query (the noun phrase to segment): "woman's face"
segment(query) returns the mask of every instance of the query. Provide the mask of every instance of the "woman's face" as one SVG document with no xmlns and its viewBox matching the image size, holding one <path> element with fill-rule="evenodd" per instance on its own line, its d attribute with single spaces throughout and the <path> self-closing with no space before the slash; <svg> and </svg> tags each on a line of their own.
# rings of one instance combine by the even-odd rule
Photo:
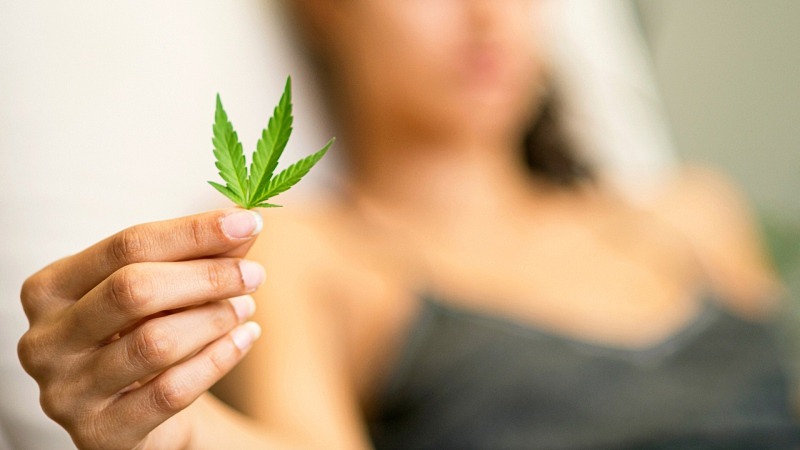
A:
<svg viewBox="0 0 800 450">
<path fill-rule="evenodd" d="M 318 14 L 319 33 L 322 49 L 340 87 L 371 115 L 394 121 L 409 129 L 405 131 L 451 135 L 455 133 L 467 138 L 495 137 L 517 133 L 528 118 L 542 77 L 536 34 L 541 28 L 537 22 L 540 15 L 540 0 L 316 0 L 316 8 L 325 8 L 325 14 Z"/>
</svg>

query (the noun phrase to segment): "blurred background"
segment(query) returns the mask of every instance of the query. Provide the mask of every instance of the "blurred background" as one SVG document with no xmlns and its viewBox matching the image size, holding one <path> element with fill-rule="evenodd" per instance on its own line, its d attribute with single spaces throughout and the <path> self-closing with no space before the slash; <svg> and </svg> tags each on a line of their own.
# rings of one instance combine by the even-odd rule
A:
<svg viewBox="0 0 800 450">
<path fill-rule="evenodd" d="M 740 184 L 757 210 L 775 260 L 788 283 L 793 287 L 796 299 L 800 288 L 800 125 L 800 1 L 790 0 L 635 0 L 645 38 L 651 52 L 654 69 L 678 153 L 683 158 L 712 164 L 724 170 Z"/>
<path fill-rule="evenodd" d="M 36 269 L 131 224 L 186 214 L 227 204 L 205 181 L 216 179 L 210 143 L 214 95 L 219 92 L 249 154 L 279 95 L 287 73 L 295 78 L 296 131 L 289 146 L 290 159 L 320 147 L 331 134 L 321 117 L 312 84 L 304 81 L 303 63 L 293 56 L 280 20 L 273 14 L 277 0 L 241 0 L 230 2 L 185 0 L 124 2 L 87 0 L 81 2 L 0 0 L 0 259 L 0 448 L 22 448 L 21 431 L 4 437 L 3 428 L 21 430 L 45 419 L 32 400 L 15 403 L 7 399 L 36 398 L 36 385 L 19 370 L 14 347 L 26 324 L 18 302 L 19 284 Z M 713 165 L 727 172 L 742 188 L 754 206 L 778 269 L 800 300 L 800 1 L 796 0 L 570 0 L 594 3 L 594 8 L 623 8 L 641 37 L 641 47 L 657 88 L 674 150 L 681 159 Z M 57 430 L 51 442 L 65 442 Z M 37 448 L 60 448 L 55 444 Z"/>
<path fill-rule="evenodd" d="M 214 93 L 220 92 L 245 144 L 256 139 L 288 73 L 297 77 L 295 98 L 298 121 L 289 150 L 318 148 L 328 134 L 303 70 L 286 41 L 282 24 L 272 16 L 277 0 L 240 0 L 233 4 L 208 1 L 138 2 L 134 3 L 87 0 L 78 4 L 43 0 L 24 2 L 2 0 L 3 12 L 0 19 L 0 143 L 3 147 L 0 184 L 6 192 L 19 188 L 14 160 L 26 149 L 68 147 L 78 142 L 92 156 L 92 165 L 78 158 L 55 162 L 26 155 L 43 176 L 67 182 L 69 177 L 90 177 L 111 186 L 146 177 L 143 196 L 159 197 L 169 188 L 191 211 L 205 206 L 211 197 L 197 193 L 198 184 L 216 176 L 207 143 Z M 721 167 L 743 187 L 763 219 L 776 260 L 790 281 L 800 279 L 797 270 L 800 211 L 800 95 L 800 2 L 793 0 L 604 0 L 601 5 L 623 5 L 633 10 L 646 46 L 675 150 L 682 159 L 698 161 Z M 162 147 L 161 159 L 142 174 L 132 170 L 144 148 Z M 56 214 L 60 203 L 74 195 L 67 189 L 49 193 L 49 206 Z M 177 184 L 168 182 L 176 167 L 192 174 L 197 183 Z M 149 210 L 153 217 L 173 216 L 175 203 Z M 31 201 L 19 195 L 16 200 L 2 199 L 4 210 Z M 125 199 L 102 198 L 103 190 L 94 193 L 99 204 L 117 204 Z M 130 223 L 134 216 L 119 208 L 117 225 Z M 98 228 L 88 235 L 96 236 L 107 228 Z"/>
</svg>

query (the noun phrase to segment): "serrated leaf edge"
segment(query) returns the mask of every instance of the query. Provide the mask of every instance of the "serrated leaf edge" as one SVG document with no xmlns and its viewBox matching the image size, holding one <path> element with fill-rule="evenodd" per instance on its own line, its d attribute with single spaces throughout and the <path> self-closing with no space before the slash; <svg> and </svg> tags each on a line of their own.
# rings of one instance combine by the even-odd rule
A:
<svg viewBox="0 0 800 450">
<path fill-rule="evenodd" d="M 324 156 L 335 140 L 335 138 L 330 140 L 318 151 L 290 165 L 271 180 L 268 188 L 264 195 L 258 199 L 258 203 L 265 201 L 274 196 L 286 191 L 300 181 L 320 159 Z"/>
<path fill-rule="evenodd" d="M 267 203 L 266 200 L 289 189 L 301 180 L 326 153 L 336 139 L 331 139 L 320 150 L 290 165 L 273 178 L 274 171 L 293 131 L 292 124 L 291 77 L 288 77 L 282 96 L 259 140 L 250 165 L 249 175 L 242 146 L 235 130 L 225 111 L 219 93 L 216 97 L 216 108 L 212 142 L 214 146 L 215 164 L 222 179 L 227 182 L 225 186 L 213 181 L 207 181 L 215 189 L 245 209 L 281 207 L 281 205 Z M 267 168 L 257 180 L 253 177 L 265 163 Z"/>
<path fill-rule="evenodd" d="M 212 129 L 213 134 L 212 143 L 214 147 L 215 165 L 219 172 L 220 177 L 226 182 L 225 188 L 241 200 L 240 206 L 249 195 L 247 167 L 243 149 L 236 132 L 225 111 L 219 93 L 216 98 L 215 120 Z M 224 194 L 225 192 L 217 188 Z"/>
<path fill-rule="evenodd" d="M 293 130 L 293 111 L 291 90 L 292 86 L 291 77 L 287 77 L 283 93 L 268 122 L 268 126 L 262 131 L 262 135 L 257 143 L 256 150 L 253 154 L 250 170 L 250 177 L 248 181 L 250 192 L 248 200 L 261 198 L 267 190 L 280 157 L 283 153 Z"/>
</svg>

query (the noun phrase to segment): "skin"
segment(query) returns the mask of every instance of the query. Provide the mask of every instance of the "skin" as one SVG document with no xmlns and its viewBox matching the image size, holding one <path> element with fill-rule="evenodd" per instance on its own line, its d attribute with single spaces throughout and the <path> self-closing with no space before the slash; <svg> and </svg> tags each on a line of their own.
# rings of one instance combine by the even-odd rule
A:
<svg viewBox="0 0 800 450">
<path fill-rule="evenodd" d="M 768 265 L 746 204 L 723 177 L 704 169 L 685 169 L 645 208 L 633 208 L 601 185 L 562 191 L 530 177 L 518 162 L 517 140 L 526 123 L 534 117 L 545 72 L 531 20 L 541 20 L 539 2 L 520 0 L 351 1 L 297 0 L 290 5 L 309 48 L 328 69 L 326 83 L 347 163 L 347 193 L 328 202 L 271 212 L 261 239 L 249 235 L 258 227 L 250 213 L 238 214 L 240 238 L 226 236 L 220 218 L 237 210 L 226 210 L 133 227 L 43 269 L 26 280 L 21 297 L 32 326 L 18 345 L 22 365 L 40 384 L 44 411 L 67 429 L 80 448 L 369 448 L 365 425 L 420 303 L 415 293 L 424 288 L 444 302 L 519 321 L 577 339 L 620 348 L 644 348 L 666 339 L 696 316 L 698 287 L 710 287 L 731 311 L 756 321 L 768 316 L 780 288 Z M 239 263 L 244 256 L 263 265 L 270 277 L 256 293 L 259 271 L 246 287 Z M 262 343 L 250 347 L 258 332 L 245 322 L 252 311 L 248 300 L 226 300 L 250 292 L 259 306 L 252 318 L 263 327 Z M 218 386 L 216 391 L 245 414 L 237 413 L 205 391 L 242 361 Z"/>
<path fill-rule="evenodd" d="M 55 262 L 28 278 L 22 286 L 21 299 L 31 327 L 19 341 L 19 356 L 24 368 L 40 383 L 42 408 L 49 416 L 69 430 L 76 444 L 82 448 L 182 448 L 189 442 L 191 429 L 186 415 L 176 414 L 197 398 L 240 359 L 258 336 L 258 326 L 242 324 L 252 313 L 252 298 L 248 296 L 265 279 L 262 266 L 241 258 L 252 244 L 258 221 L 252 212 L 216 211 L 168 221 L 134 226 L 106 239 L 81 252 Z"/>
</svg>

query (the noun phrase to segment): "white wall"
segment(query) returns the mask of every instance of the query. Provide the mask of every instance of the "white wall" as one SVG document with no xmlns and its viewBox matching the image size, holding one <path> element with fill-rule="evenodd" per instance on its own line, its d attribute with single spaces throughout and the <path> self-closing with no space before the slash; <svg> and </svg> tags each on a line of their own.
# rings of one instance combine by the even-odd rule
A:
<svg viewBox="0 0 800 450">
<path fill-rule="evenodd" d="M 229 204 L 205 182 L 217 179 L 211 143 L 215 93 L 219 92 L 249 154 L 279 97 L 287 74 L 300 75 L 285 54 L 271 2 L 264 0 L 239 0 L 235 2 L 185 0 L 124 2 L 108 0 L 58 1 L 34 0 L 1 2 L 0 8 L 0 325 L 0 431 L 16 449 L 68 448 L 70 440 L 39 411 L 36 383 L 22 372 L 16 359 L 15 343 L 26 327 L 18 297 L 21 280 L 51 261 L 74 252 L 131 224 L 171 217 Z M 299 116 L 289 152 L 306 154 L 324 144 L 325 133 L 316 129 L 310 105 L 314 97 L 297 78 L 295 94 Z"/>
<path fill-rule="evenodd" d="M 711 162 L 725 169 L 739 181 L 761 210 L 784 216 L 800 225 L 800 74 L 800 0 L 638 0 L 651 46 L 657 74 L 679 151 L 684 157 Z"/>
</svg>

